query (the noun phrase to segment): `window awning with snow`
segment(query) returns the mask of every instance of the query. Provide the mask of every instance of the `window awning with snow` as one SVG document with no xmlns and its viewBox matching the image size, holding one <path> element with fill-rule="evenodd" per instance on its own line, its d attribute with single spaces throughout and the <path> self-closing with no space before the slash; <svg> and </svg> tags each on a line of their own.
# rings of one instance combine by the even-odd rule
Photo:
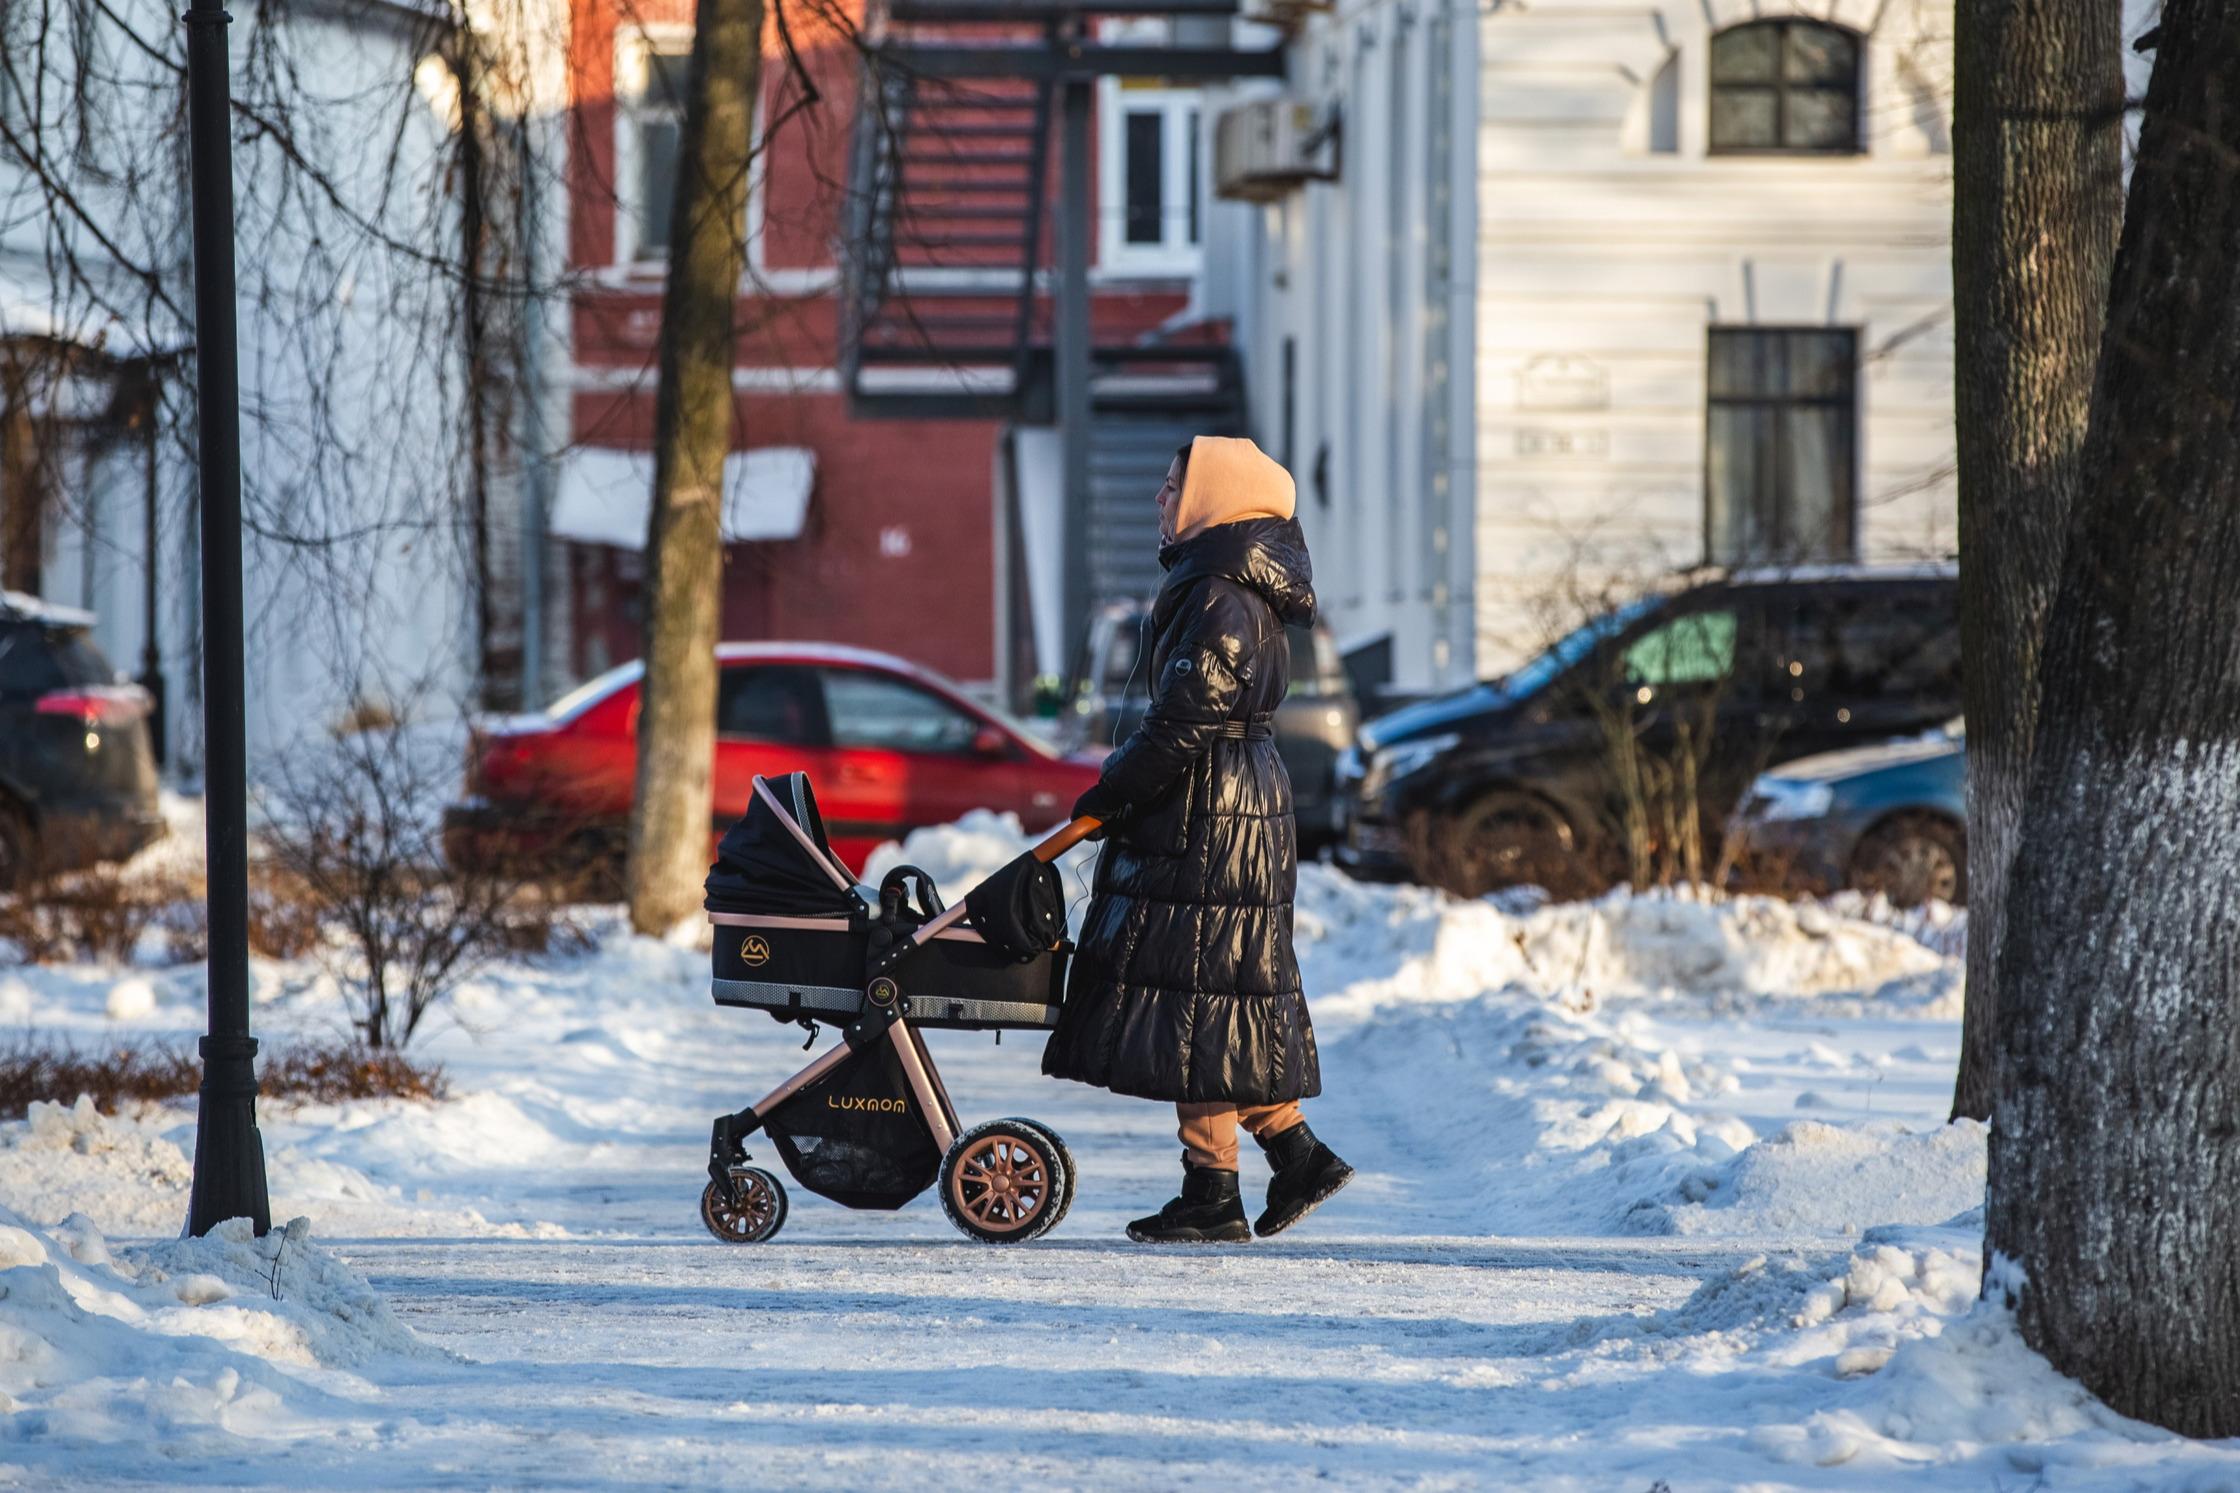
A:
<svg viewBox="0 0 2240 1493">
<path fill-rule="evenodd" d="M 553 535 L 578 542 L 641 550 L 647 537 L 655 459 L 650 451 L 586 448 L 569 452 L 560 463 L 549 526 Z M 815 452 L 801 447 L 767 447 L 732 453 L 725 460 L 721 532 L 724 543 L 794 539 L 801 533 L 815 473 Z"/>
</svg>

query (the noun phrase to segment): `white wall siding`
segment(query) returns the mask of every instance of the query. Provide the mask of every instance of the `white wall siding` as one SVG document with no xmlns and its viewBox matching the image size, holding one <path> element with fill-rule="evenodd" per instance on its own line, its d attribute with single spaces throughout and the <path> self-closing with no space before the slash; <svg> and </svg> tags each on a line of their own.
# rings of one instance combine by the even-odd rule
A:
<svg viewBox="0 0 2240 1493">
<path fill-rule="evenodd" d="M 1708 151 L 1708 38 L 1729 23 L 1790 14 L 1787 4 L 1647 7 L 1620 12 L 1571 0 L 1548 0 L 1530 9 L 1501 4 L 1481 19 L 1477 269 L 1477 644 L 1481 671 L 1498 672 L 1538 646 L 1569 600 L 1587 599 L 1704 558 L 1707 329 L 1720 325 L 1857 328 L 1860 352 L 1856 540 L 1862 559 L 1948 554 L 1955 546 L 1952 464 L 1949 244 L 1949 6 L 1936 0 L 1846 1 L 1808 13 L 1863 33 L 1860 156 L 1712 156 Z"/>
</svg>

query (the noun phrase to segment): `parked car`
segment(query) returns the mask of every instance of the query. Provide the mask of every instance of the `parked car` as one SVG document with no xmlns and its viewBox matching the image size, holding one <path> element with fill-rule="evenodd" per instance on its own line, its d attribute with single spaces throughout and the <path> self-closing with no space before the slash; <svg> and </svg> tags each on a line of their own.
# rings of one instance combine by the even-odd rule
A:
<svg viewBox="0 0 2240 1493">
<path fill-rule="evenodd" d="M 0 889 L 14 888 L 36 873 L 79 869 L 100 861 L 125 858 L 164 834 L 150 726 L 151 697 L 138 686 L 123 682 L 90 637 L 94 616 L 14 592 L 0 592 Z"/>
<path fill-rule="evenodd" d="M 1469 896 L 1524 881 L 1569 877 L 1566 890 L 1592 890 L 1624 874 L 1625 774 L 1618 771 L 1611 720 L 1621 714 L 1636 750 L 1671 762 L 1685 741 L 1699 763 L 1694 794 L 1709 851 L 1748 784 L 1772 762 L 1933 728 L 1961 711 L 1956 569 L 1937 567 L 1830 566 L 1738 572 L 1642 599 L 1593 618 L 1506 678 L 1424 702 L 1370 722 L 1340 763 L 1338 778 L 1347 817 L 1339 862 L 1362 874 L 1432 881 Z"/>
<path fill-rule="evenodd" d="M 1958 720 L 1926 735 L 1802 758 L 1763 774 L 1751 785 L 1730 831 L 1753 875 L 1816 892 L 1847 888 L 1885 895 L 1896 906 L 1910 908 L 1932 899 L 1963 905 L 1967 898 L 1965 755 L 1964 727 Z"/>
<path fill-rule="evenodd" d="M 1338 755 L 1350 744 L 1359 725 L 1359 709 L 1334 639 L 1326 627 L 1287 628 L 1290 651 L 1290 689 L 1273 722 L 1277 744 L 1293 786 L 1300 846 L 1309 852 L 1333 841 L 1339 831 L 1334 772 Z M 1092 619 L 1064 694 L 1059 721 L 1060 740 L 1073 751 L 1101 758 L 1139 724 L 1150 700 L 1148 672 L 1138 667 L 1149 610 L 1136 603 L 1116 603 L 1100 609 Z"/>
<path fill-rule="evenodd" d="M 806 770 L 814 783 L 832 846 L 858 872 L 872 848 L 918 827 L 949 822 L 975 807 L 1014 812 L 1030 830 L 1058 823 L 1098 774 L 1095 764 L 1070 759 L 979 704 L 938 675 L 888 654 L 826 644 L 727 644 L 720 647 L 712 841 L 748 807 L 754 776 Z M 445 854 L 456 865 L 472 865 L 510 856 L 568 856 L 589 869 L 619 865 L 636 775 L 635 727 L 643 664 L 633 660 L 580 686 L 542 713 L 480 721 L 470 739 L 464 801 L 445 812 Z"/>
</svg>

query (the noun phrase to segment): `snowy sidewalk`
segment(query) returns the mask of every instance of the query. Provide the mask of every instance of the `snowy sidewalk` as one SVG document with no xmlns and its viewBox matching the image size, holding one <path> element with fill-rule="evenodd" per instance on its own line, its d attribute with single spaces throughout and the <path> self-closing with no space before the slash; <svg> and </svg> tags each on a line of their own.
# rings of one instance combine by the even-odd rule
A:
<svg viewBox="0 0 2240 1493">
<path fill-rule="evenodd" d="M 1060 1487 L 1485 1487 L 1599 1490 L 2240 1487 L 2240 1448 L 2186 1443 L 2114 1417 L 2020 1346 L 2002 1312 L 1977 1306 L 1984 1131 L 1941 1124 L 1958 1043 L 1959 962 L 1903 934 L 1805 906 L 1647 898 L 1513 914 L 1308 870 L 1298 920 L 1328 1089 L 1308 1114 L 1363 1175 L 1291 1235 L 1226 1250 L 1130 1246 L 1121 1224 L 1170 1195 L 1179 1171 L 1170 1111 L 1038 1076 L 1039 1042 L 935 1033 L 931 1044 L 965 1120 L 1025 1114 L 1062 1132 L 1083 1173 L 1075 1208 L 1050 1238 L 1010 1250 L 972 1244 L 927 1197 L 894 1214 L 852 1213 L 796 1189 L 785 1231 L 764 1246 L 720 1245 L 697 1220 L 708 1123 L 804 1062 L 798 1032 L 707 1000 L 705 954 L 606 931 L 593 956 L 504 966 L 469 986 L 429 1045 L 455 1085 L 447 1100 L 266 1108 L 276 1220 L 307 1213 L 313 1233 L 290 1263 L 277 1241 L 118 1244 L 174 1232 L 184 1207 L 191 1109 L 116 1118 L 51 1106 L 1 1130 L 0 1297 L 0 1476 L 43 1487 L 917 1487 L 1021 1483 Z M 200 1011 L 195 970 L 0 969 L 0 1018 L 92 1043 L 191 1032 Z M 257 1025 L 268 1035 L 333 1028 L 337 999 L 308 968 L 259 966 Z M 986 823 L 908 846 L 953 896 L 1020 839 Z M 1248 1198 L 1265 1174 L 1248 1147 Z"/>
</svg>

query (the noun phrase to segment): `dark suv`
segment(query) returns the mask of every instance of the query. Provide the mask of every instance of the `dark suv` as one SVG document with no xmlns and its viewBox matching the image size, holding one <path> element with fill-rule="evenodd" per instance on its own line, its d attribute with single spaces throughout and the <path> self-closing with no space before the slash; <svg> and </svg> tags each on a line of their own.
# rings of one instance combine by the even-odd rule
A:
<svg viewBox="0 0 2240 1493">
<path fill-rule="evenodd" d="M 1961 713 L 1956 569 L 1939 565 L 1742 571 L 1634 602 L 1594 618 L 1505 678 L 1405 708 L 1368 723 L 1338 767 L 1347 822 L 1338 860 L 1362 875 L 1414 878 L 1470 896 L 1529 880 L 1571 894 L 1604 888 L 1629 873 L 1629 846 L 1699 834 L 1708 866 L 1731 811 L 1754 776 L 1772 763 L 1939 726 Z M 1685 817 L 1669 807 L 1685 799 L 1695 810 Z"/>
<path fill-rule="evenodd" d="M 149 729 L 150 697 L 139 687 L 123 683 L 90 638 L 93 616 L 13 592 L 0 592 L 0 891 L 20 884 L 34 873 L 76 869 L 100 860 L 123 858 L 161 836 L 164 828 L 157 803 L 157 777 Z"/>
</svg>

